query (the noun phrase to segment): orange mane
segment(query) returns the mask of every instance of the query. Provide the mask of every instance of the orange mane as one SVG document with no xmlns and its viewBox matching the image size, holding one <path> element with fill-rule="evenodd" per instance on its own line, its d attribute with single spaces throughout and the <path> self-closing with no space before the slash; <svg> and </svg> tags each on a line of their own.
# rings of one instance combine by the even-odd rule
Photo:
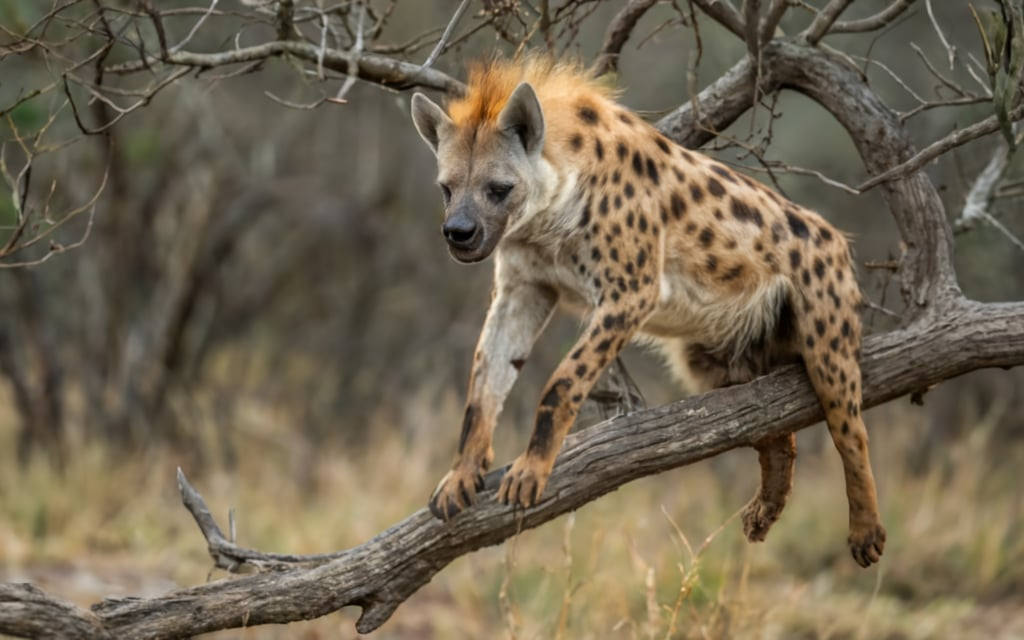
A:
<svg viewBox="0 0 1024 640">
<path fill-rule="evenodd" d="M 475 63 L 471 68 L 466 92 L 463 97 L 454 99 L 448 105 L 449 115 L 457 126 L 474 128 L 494 124 L 512 92 L 519 83 L 526 81 L 532 85 L 543 107 L 547 108 L 557 103 L 578 100 L 590 96 L 596 99 L 612 99 L 616 91 L 597 80 L 577 63 L 569 62 L 557 62 L 546 56 L 532 55 L 524 58 L 509 60 L 492 60 Z"/>
</svg>

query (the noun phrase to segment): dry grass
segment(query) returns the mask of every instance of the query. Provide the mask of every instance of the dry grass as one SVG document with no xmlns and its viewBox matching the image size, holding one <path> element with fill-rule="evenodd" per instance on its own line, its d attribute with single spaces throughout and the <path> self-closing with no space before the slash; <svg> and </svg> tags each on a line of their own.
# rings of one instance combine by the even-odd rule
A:
<svg viewBox="0 0 1024 640">
<path fill-rule="evenodd" d="M 1024 461 L 1024 446 L 1005 447 L 994 457 L 984 428 L 948 449 L 921 476 L 907 472 L 903 460 L 921 433 L 921 413 L 892 408 L 871 414 L 874 456 L 889 539 L 882 567 L 865 571 L 856 567 L 845 549 L 845 504 L 839 460 L 820 433 L 802 432 L 796 487 L 789 507 L 764 544 L 747 545 L 734 515 L 753 491 L 757 476 L 755 454 L 745 451 L 634 483 L 569 516 L 496 547 L 459 559 L 406 603 L 376 636 L 384 638 L 982 638 L 1024 638 L 1024 516 L 1017 470 Z M 72 464 L 60 473 L 39 459 L 23 470 L 14 465 L 11 419 L 0 420 L 0 580 L 29 580 L 58 595 L 86 604 L 112 594 L 144 595 L 205 581 L 210 567 L 201 538 L 176 495 L 173 470 L 181 463 L 217 515 L 236 507 L 240 543 L 267 550 L 314 553 L 359 544 L 420 506 L 446 465 L 459 413 L 453 400 L 421 408 L 422 438 L 399 437 L 387 424 L 375 425 L 376 440 L 358 451 L 309 447 L 288 438 L 288 417 L 254 401 L 237 414 L 231 435 L 240 450 L 239 467 L 227 473 L 211 454 L 205 468 L 190 468 L 190 458 L 159 449 L 131 456 L 88 445 L 78 446 Z M 347 610 L 314 622 L 216 633 L 223 638 L 352 638 L 356 611 Z M 498 446 L 499 458 L 509 458 L 523 443 L 507 428 Z"/>
</svg>

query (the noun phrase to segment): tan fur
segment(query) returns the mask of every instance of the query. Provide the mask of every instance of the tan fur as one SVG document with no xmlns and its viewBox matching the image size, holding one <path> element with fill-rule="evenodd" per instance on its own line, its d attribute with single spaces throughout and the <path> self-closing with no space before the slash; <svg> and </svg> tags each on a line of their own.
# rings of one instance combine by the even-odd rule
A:
<svg viewBox="0 0 1024 640">
<path fill-rule="evenodd" d="M 746 382 L 780 364 L 803 361 L 827 415 L 828 426 L 844 462 L 850 508 L 850 549 L 864 567 L 879 559 L 884 543 L 861 415 L 859 293 L 846 239 L 824 219 L 712 159 L 680 147 L 613 100 L 613 93 L 574 67 L 533 58 L 524 63 L 494 62 L 473 72 L 466 96 L 449 104 L 450 122 L 420 97 L 413 104 L 418 128 L 437 153 L 440 180 L 455 190 L 448 216 L 464 215 L 501 234 L 495 245 L 495 297 L 477 349 L 459 452 L 451 471 L 437 487 L 430 503 L 436 514 L 447 518 L 474 501 L 482 474 L 492 460 L 491 435 L 503 402 L 528 351 L 557 304 L 585 318 L 585 329 L 545 386 L 530 444 L 504 477 L 498 498 L 525 507 L 538 503 L 564 437 L 595 380 L 629 340 L 638 337 L 665 354 L 675 375 L 696 391 Z M 750 540 L 762 540 L 786 503 L 792 480 L 795 440 L 791 435 L 758 443 L 762 486 L 743 512 L 744 528 Z M 499 178 L 511 181 L 514 198 L 488 201 L 477 190 Z M 518 141 L 544 140 L 542 151 L 524 154 Z M 495 244 L 485 245 L 463 261 L 483 259 Z M 544 120 L 530 116 L 534 95 Z"/>
</svg>

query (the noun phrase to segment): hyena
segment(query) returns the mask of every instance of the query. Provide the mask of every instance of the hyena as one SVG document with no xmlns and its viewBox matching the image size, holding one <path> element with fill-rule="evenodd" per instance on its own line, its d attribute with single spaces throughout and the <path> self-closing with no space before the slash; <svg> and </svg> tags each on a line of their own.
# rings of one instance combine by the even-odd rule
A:
<svg viewBox="0 0 1024 640">
<path fill-rule="evenodd" d="M 445 214 L 442 230 L 453 258 L 470 264 L 494 255 L 494 294 L 475 353 L 459 444 L 452 468 L 436 487 L 428 504 L 435 515 L 446 520 L 474 503 L 493 456 L 492 435 L 504 401 L 532 347 L 557 305 L 583 317 L 583 333 L 553 372 L 542 393 L 528 447 L 503 477 L 497 497 L 503 503 L 527 508 L 538 502 L 564 439 L 596 379 L 634 336 L 660 349 L 675 376 L 695 392 L 749 381 L 784 363 L 802 362 L 824 409 L 830 433 L 843 461 L 849 507 L 849 546 L 856 561 L 865 568 L 881 558 L 886 535 L 881 524 L 861 407 L 859 291 L 846 238 L 823 218 L 711 158 L 679 146 L 615 101 L 614 93 L 577 66 L 540 59 L 486 62 L 472 70 L 466 93 L 442 108 L 420 93 L 411 100 L 415 128 L 436 155 Z M 757 442 L 762 483 L 741 516 L 749 540 L 761 541 L 782 510 L 791 489 L 796 437 L 791 434 Z"/>
</svg>

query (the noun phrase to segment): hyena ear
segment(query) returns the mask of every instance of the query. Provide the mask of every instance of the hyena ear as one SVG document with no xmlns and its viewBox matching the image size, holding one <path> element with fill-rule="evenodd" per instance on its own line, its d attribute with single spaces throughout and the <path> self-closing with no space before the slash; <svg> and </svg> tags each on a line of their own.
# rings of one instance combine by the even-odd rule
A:
<svg viewBox="0 0 1024 640">
<path fill-rule="evenodd" d="M 411 102 L 411 111 L 414 124 L 421 137 L 436 154 L 438 150 L 440 139 L 445 129 L 452 125 L 452 121 L 442 108 L 421 93 L 415 93 Z"/>
<path fill-rule="evenodd" d="M 503 131 L 514 133 L 522 144 L 527 154 L 533 154 L 540 151 L 543 145 L 545 126 L 543 112 L 533 87 L 528 82 L 522 82 L 514 90 L 498 117 L 498 128 Z"/>
</svg>

